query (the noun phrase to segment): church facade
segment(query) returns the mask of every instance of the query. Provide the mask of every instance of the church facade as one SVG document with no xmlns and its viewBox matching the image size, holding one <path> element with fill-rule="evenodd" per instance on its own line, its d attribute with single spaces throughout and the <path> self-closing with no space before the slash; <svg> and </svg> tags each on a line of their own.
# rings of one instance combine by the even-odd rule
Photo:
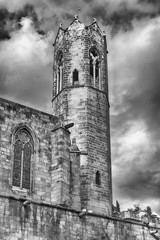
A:
<svg viewBox="0 0 160 240">
<path fill-rule="evenodd" d="M 95 19 L 91 25 L 85 26 L 76 16 L 74 20 L 66 30 L 60 25 L 54 44 L 53 80 L 52 103 L 53 115 L 48 114 L 10 101 L 0 98 L 0 220 L 0 239 L 25 240 L 113 240 L 128 240 L 153 239 L 145 225 L 132 219 L 122 219 L 118 217 L 113 217 L 112 208 L 112 187 L 110 141 L 110 132 L 108 90 L 107 46 L 105 33 L 101 31 Z"/>
</svg>

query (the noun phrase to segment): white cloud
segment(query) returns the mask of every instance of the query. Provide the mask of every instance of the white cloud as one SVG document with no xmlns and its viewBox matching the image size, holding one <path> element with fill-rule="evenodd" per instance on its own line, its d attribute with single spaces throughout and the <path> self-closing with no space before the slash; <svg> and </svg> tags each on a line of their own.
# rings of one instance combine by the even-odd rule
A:
<svg viewBox="0 0 160 240">
<path fill-rule="evenodd" d="M 32 1 L 30 0 L 0 0 L 0 7 L 4 7 L 8 9 L 8 11 L 12 12 L 17 10 L 18 9 L 24 8 L 23 7 L 24 5 L 28 3 L 32 3 Z"/>
<path fill-rule="evenodd" d="M 48 97 L 48 93 L 50 90 L 52 79 L 51 66 L 53 53 L 52 55 L 50 40 L 50 36 L 47 38 L 42 36 L 37 33 L 33 27 L 31 20 L 27 18 L 23 18 L 21 22 L 22 28 L 17 31 L 12 33 L 12 37 L 9 41 L 5 41 L 1 43 L 0 50 L 0 60 L 5 67 L 6 73 L 6 77 L 5 84 L 7 91 L 7 95 L 13 97 L 17 100 L 25 101 L 32 105 L 36 104 L 40 104 L 43 108 L 47 101 L 49 101 Z"/>
</svg>

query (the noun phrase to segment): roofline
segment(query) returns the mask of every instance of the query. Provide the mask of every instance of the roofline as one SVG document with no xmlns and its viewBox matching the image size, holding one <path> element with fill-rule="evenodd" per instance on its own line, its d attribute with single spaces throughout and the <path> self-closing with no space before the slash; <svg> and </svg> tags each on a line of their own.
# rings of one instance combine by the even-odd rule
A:
<svg viewBox="0 0 160 240">
<path fill-rule="evenodd" d="M 7 102 L 11 104 L 15 104 L 21 107 L 22 108 L 26 108 L 32 110 L 30 111 L 35 111 L 46 115 L 51 116 L 56 119 L 57 117 L 53 115 L 46 112 L 44 112 L 40 110 L 35 109 L 31 107 L 18 103 L 4 98 L 0 97 L 0 102 Z"/>
<path fill-rule="evenodd" d="M 95 24 L 96 24 L 102 35 L 103 37 L 104 34 L 100 27 L 99 26 L 96 20 L 95 22 L 94 22 L 87 26 L 85 27 L 90 27 Z"/>
<path fill-rule="evenodd" d="M 78 18 L 74 18 L 74 19 L 67 28 L 63 29 L 61 26 L 59 27 L 54 41 L 53 46 L 55 46 L 56 40 L 58 36 L 60 30 L 63 30 L 61 31 L 66 32 L 71 25 L 76 21 L 77 21 L 82 24 L 83 24 Z M 89 25 L 84 25 L 86 29 L 88 26 L 88 28 L 95 24 L 96 24 L 102 36 L 105 35 L 99 26 L 96 20 Z"/>
<path fill-rule="evenodd" d="M 61 27 L 59 27 L 54 41 L 53 46 L 54 46 L 57 38 L 60 31 L 61 29 L 64 33 L 65 31 L 66 30 Z"/>
</svg>

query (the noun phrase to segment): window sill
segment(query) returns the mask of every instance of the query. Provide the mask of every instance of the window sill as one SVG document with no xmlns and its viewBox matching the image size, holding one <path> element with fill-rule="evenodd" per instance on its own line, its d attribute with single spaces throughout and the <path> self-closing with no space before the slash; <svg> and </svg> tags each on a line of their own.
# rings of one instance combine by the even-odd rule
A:
<svg viewBox="0 0 160 240">
<path fill-rule="evenodd" d="M 12 191 L 17 194 L 21 196 L 25 197 L 29 195 L 29 191 L 26 189 L 22 189 L 18 187 L 12 186 Z"/>
</svg>

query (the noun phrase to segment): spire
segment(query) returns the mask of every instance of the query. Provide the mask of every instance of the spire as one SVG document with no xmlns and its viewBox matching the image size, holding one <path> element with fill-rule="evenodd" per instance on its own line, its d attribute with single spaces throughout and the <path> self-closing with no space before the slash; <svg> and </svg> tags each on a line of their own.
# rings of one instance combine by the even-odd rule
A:
<svg viewBox="0 0 160 240">
<path fill-rule="evenodd" d="M 75 14 L 74 19 L 78 20 L 78 15 L 76 15 Z"/>
</svg>

